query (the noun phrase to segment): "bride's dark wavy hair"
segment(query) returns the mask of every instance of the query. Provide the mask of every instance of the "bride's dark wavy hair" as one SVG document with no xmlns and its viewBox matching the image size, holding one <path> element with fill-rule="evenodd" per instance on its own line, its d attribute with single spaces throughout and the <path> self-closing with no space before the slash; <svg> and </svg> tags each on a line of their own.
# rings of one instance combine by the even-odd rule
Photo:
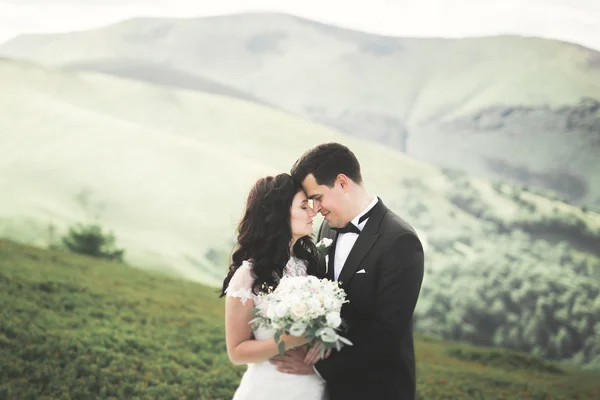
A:
<svg viewBox="0 0 600 400">
<path fill-rule="evenodd" d="M 275 288 L 279 280 L 283 275 L 283 271 L 290 258 L 290 244 L 292 240 L 291 219 L 291 208 L 293 200 L 296 194 L 303 190 L 302 186 L 288 174 L 284 173 L 278 175 L 265 177 L 258 180 L 250 191 L 247 199 L 245 212 L 238 226 L 237 244 L 232 256 L 232 261 L 227 275 L 223 282 L 221 293 L 219 297 L 223 297 L 231 279 L 244 260 L 252 260 L 252 272 L 254 279 L 253 291 L 256 295 L 263 290 L 263 284 Z M 294 256 L 308 262 L 307 272 L 310 275 L 317 275 L 318 261 L 316 246 L 308 235 L 296 240 L 293 249 Z"/>
</svg>

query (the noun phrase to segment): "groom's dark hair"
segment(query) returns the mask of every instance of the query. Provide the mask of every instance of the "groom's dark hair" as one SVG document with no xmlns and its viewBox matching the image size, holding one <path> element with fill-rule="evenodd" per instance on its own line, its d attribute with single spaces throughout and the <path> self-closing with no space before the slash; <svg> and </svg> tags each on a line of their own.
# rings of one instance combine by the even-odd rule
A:
<svg viewBox="0 0 600 400">
<path fill-rule="evenodd" d="M 298 182 L 303 182 L 306 177 L 311 173 L 315 178 L 317 184 L 333 187 L 336 179 L 339 174 L 343 174 L 347 176 L 356 183 L 362 183 L 362 178 L 360 169 L 360 165 L 355 155 L 344 145 L 337 143 L 325 143 L 308 150 L 296 161 L 291 170 L 292 177 Z"/>
</svg>

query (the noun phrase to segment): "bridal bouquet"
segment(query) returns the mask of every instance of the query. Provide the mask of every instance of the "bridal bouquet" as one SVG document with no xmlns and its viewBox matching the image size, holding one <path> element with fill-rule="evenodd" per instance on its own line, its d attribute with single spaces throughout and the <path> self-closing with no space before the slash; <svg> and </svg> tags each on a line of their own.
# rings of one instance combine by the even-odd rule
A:
<svg viewBox="0 0 600 400">
<path fill-rule="evenodd" d="M 310 340 L 322 343 L 321 358 L 328 349 L 335 347 L 339 350 L 345 345 L 353 345 L 350 341 L 337 333 L 342 324 L 340 313 L 342 305 L 347 302 L 345 293 L 338 283 L 327 279 L 319 279 L 313 276 L 300 276 L 298 277 L 283 277 L 276 288 L 260 294 L 261 300 L 258 307 L 252 310 L 256 317 L 250 322 L 253 326 L 253 331 L 260 327 L 275 330 L 274 340 L 278 345 L 279 353 L 283 354 L 286 344 L 280 340 L 283 333 L 295 336 L 303 335 Z"/>
</svg>

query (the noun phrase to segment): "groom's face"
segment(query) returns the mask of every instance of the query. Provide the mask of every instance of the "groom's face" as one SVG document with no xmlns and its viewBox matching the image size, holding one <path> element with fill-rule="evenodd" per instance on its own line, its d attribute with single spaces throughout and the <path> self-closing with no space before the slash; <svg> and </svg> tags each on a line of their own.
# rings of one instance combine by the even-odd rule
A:
<svg viewBox="0 0 600 400">
<path fill-rule="evenodd" d="M 332 188 L 325 185 L 319 185 L 313 175 L 309 174 L 304 180 L 302 184 L 309 198 L 312 202 L 313 212 L 320 213 L 331 227 L 344 227 L 349 221 L 344 211 L 345 197 L 344 192 L 339 183 L 336 182 Z"/>
</svg>

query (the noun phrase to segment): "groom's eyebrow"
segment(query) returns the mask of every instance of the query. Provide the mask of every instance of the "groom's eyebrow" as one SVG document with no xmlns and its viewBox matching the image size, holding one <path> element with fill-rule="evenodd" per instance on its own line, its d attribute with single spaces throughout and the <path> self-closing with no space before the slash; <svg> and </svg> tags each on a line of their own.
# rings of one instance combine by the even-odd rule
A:
<svg viewBox="0 0 600 400">
<path fill-rule="evenodd" d="M 316 198 L 321 196 L 321 194 L 314 194 L 307 197 L 309 198 L 307 199 L 312 200 Z"/>
</svg>

